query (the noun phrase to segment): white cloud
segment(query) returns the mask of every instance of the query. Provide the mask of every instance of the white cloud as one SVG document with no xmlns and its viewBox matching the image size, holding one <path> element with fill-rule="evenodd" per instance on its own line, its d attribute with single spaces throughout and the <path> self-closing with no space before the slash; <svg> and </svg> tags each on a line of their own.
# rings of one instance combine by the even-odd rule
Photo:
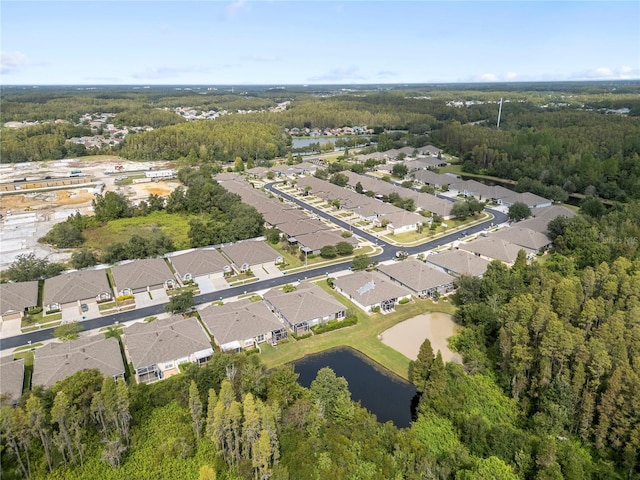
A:
<svg viewBox="0 0 640 480">
<path fill-rule="evenodd" d="M 639 78 L 640 76 L 640 69 L 634 68 L 627 66 L 623 66 L 618 68 L 603 67 L 599 67 L 583 72 L 577 73 L 571 76 L 576 79 L 593 80 L 621 80 Z"/>
<path fill-rule="evenodd" d="M 6 52 L 2 51 L 4 52 L 0 52 L 0 74 L 10 74 L 18 71 L 22 69 L 27 66 L 29 62 L 25 54 L 17 51 L 11 52 Z"/>
<path fill-rule="evenodd" d="M 505 74 L 505 79 L 508 81 L 514 81 L 518 78 L 518 74 L 514 72 L 507 72 L 506 76 Z"/>
<path fill-rule="evenodd" d="M 478 81 L 485 82 L 495 82 L 499 81 L 499 76 L 493 73 L 484 73 L 477 78 Z"/>
</svg>

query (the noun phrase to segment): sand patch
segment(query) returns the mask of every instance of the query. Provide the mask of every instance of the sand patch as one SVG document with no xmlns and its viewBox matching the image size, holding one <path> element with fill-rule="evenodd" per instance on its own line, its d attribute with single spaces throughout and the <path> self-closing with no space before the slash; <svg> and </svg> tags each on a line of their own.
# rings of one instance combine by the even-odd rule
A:
<svg viewBox="0 0 640 480">
<path fill-rule="evenodd" d="M 88 191 L 87 187 L 77 187 L 79 188 L 41 192 L 37 192 L 22 194 L 3 195 L 0 199 L 0 210 L 13 210 L 17 213 L 22 210 L 36 209 L 41 210 L 47 208 L 54 208 L 60 206 L 69 206 L 82 207 L 91 205 L 94 195 Z"/>
<path fill-rule="evenodd" d="M 462 363 L 461 356 L 448 348 L 447 339 L 455 334 L 460 328 L 452 319 L 450 315 L 435 312 L 417 316 L 400 323 L 383 332 L 380 336 L 382 342 L 403 354 L 412 360 L 416 360 L 422 343 L 429 337 L 434 353 L 440 350 L 444 361 L 449 362 Z"/>
<path fill-rule="evenodd" d="M 175 189 L 178 184 L 174 183 L 169 185 L 166 181 L 160 181 L 158 182 L 154 182 L 137 184 L 135 185 L 136 189 L 142 194 L 147 196 L 153 194 L 163 197 L 168 196 Z"/>
</svg>

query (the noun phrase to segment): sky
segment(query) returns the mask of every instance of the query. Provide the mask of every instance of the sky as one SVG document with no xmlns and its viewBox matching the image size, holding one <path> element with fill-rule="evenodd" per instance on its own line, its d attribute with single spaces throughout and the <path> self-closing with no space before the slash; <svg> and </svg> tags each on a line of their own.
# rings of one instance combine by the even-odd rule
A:
<svg viewBox="0 0 640 480">
<path fill-rule="evenodd" d="M 168 85 L 235 85 L 445 83 L 520 81 L 560 81 L 640 79 L 640 1 L 453 1 L 252 1 L 166 1 L 88 0 L 60 1 L 0 0 L 0 85 Z"/>
</svg>

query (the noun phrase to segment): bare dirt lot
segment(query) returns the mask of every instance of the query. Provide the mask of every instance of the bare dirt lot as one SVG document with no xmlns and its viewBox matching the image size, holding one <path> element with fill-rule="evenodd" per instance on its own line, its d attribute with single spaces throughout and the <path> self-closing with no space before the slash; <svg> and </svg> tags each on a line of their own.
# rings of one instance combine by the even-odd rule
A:
<svg viewBox="0 0 640 480">
<path fill-rule="evenodd" d="M 0 223 L 0 270 L 7 268 L 19 254 L 35 253 L 39 257 L 45 257 L 53 261 L 64 261 L 70 257 L 71 252 L 60 251 L 37 243 L 38 238 L 46 234 L 54 224 L 65 220 L 68 216 L 77 212 L 87 215 L 92 215 L 92 201 L 98 188 L 104 183 L 103 193 L 110 191 L 121 193 L 127 196 L 133 205 L 153 194 L 164 197 L 170 194 L 180 183 L 175 180 L 117 185 L 116 181 L 125 177 L 144 178 L 144 172 L 151 169 L 156 170 L 173 168 L 173 165 L 165 162 L 128 162 L 117 157 L 99 156 L 72 160 L 65 160 L 9 165 L 0 165 L 0 183 L 9 184 L 13 188 L 17 180 L 25 179 L 36 181 L 48 178 L 54 181 L 59 178 L 70 178 L 72 171 L 80 170 L 79 178 L 81 183 L 76 186 L 52 189 L 48 188 L 29 190 L 22 186 L 22 190 L 2 193 L 0 197 L 0 214 L 4 215 Z"/>
<path fill-rule="evenodd" d="M 85 188 L 77 187 L 79 188 L 40 192 L 27 193 L 21 194 L 3 195 L 0 199 L 0 211 L 7 210 L 17 213 L 31 209 L 35 210 L 52 209 L 62 206 L 83 207 L 91 205 L 94 195 Z"/>
</svg>

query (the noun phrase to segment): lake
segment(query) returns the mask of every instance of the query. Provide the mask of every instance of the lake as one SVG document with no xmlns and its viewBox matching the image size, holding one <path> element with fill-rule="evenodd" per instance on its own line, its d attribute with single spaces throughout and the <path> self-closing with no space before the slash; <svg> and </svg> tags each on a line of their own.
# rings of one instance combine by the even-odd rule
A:
<svg viewBox="0 0 640 480">
<path fill-rule="evenodd" d="M 335 144 L 336 139 L 340 137 L 324 136 L 317 137 L 306 137 L 302 138 L 298 137 L 292 137 L 292 148 L 303 148 L 308 146 L 313 143 L 317 143 L 322 144 L 329 142 Z"/>
<path fill-rule="evenodd" d="M 330 367 L 338 377 L 343 377 L 347 380 L 352 398 L 376 416 L 379 422 L 391 421 L 399 428 L 409 427 L 412 419 L 412 403 L 417 392 L 413 385 L 377 364 L 358 352 L 350 348 L 339 348 L 306 357 L 293 363 L 296 372 L 300 375 L 298 380 L 301 385 L 308 388 L 321 368 Z"/>
<path fill-rule="evenodd" d="M 341 138 L 347 140 L 353 138 L 349 136 L 336 137 L 338 136 L 320 136 L 318 137 L 292 137 L 292 149 L 302 148 L 306 147 L 313 143 L 318 143 L 321 145 L 329 142 L 335 145 L 336 139 Z M 358 137 L 360 138 L 365 139 L 365 137 Z"/>
</svg>

